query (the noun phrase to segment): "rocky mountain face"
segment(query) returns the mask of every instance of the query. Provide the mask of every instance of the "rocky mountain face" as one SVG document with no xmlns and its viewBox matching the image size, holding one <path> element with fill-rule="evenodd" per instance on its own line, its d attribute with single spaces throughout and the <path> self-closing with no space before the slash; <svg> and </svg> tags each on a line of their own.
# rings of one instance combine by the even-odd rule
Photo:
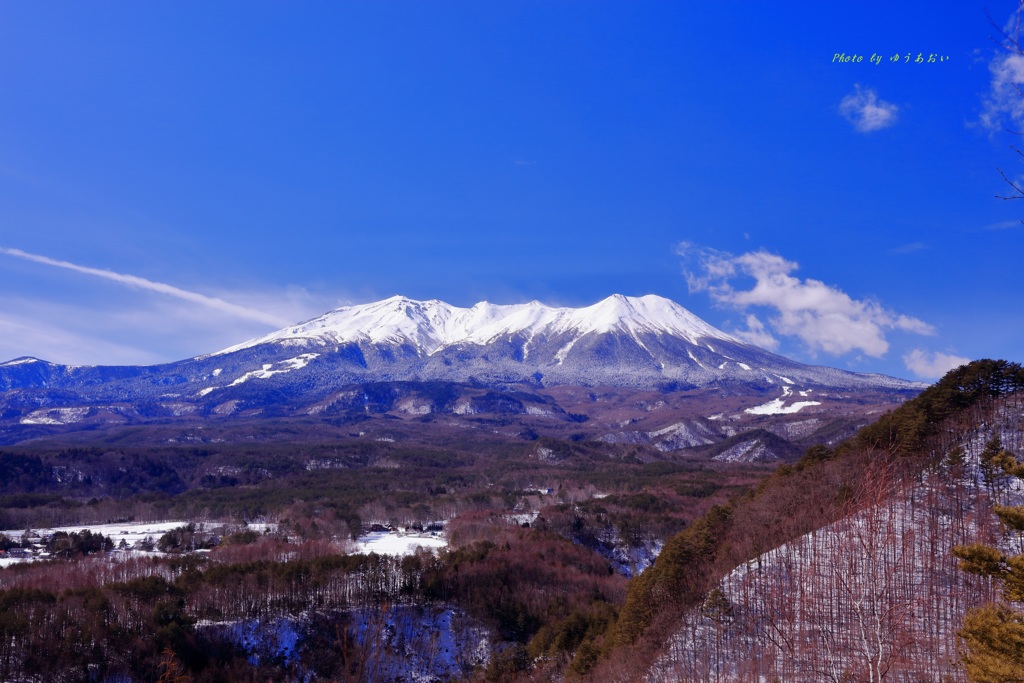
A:
<svg viewBox="0 0 1024 683">
<path fill-rule="evenodd" d="M 209 355 L 153 366 L 66 366 L 24 357 L 0 365 L 0 442 L 12 443 L 59 431 L 106 425 L 247 418 L 310 417 L 336 419 L 385 414 L 409 420 L 441 415 L 465 418 L 484 415 L 517 416 L 528 435 L 537 420 L 575 426 L 574 436 L 650 444 L 665 451 L 714 445 L 745 431 L 729 424 L 738 415 L 744 422 L 806 422 L 808 414 L 825 411 L 834 419 L 838 403 L 860 397 L 855 413 L 865 413 L 864 404 L 885 406 L 916 394 L 922 385 L 880 375 L 868 375 L 797 363 L 741 341 L 713 327 L 672 301 L 652 295 L 637 298 L 615 295 L 586 308 L 554 308 L 535 302 L 516 305 L 479 304 L 463 309 L 436 300 L 423 302 L 397 297 L 370 304 L 339 308 L 319 317 Z M 751 437 L 747 446 L 732 443 L 722 459 L 772 459 L 779 450 L 777 440 L 792 441 L 789 428 Z M 715 398 L 679 410 L 680 397 L 696 394 Z M 803 429 L 810 433 L 831 423 L 827 418 Z M 629 409 L 632 404 L 654 405 L 661 400 L 659 409 Z M 619 405 L 595 397 L 613 393 Z M 726 400 L 722 410 L 710 410 L 720 400 Z"/>
</svg>

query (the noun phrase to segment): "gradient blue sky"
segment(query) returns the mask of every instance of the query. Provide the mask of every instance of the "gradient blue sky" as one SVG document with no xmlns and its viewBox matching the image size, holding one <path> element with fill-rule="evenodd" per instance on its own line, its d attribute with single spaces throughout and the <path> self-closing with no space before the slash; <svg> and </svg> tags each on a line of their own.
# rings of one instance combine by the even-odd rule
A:
<svg viewBox="0 0 1024 683">
<path fill-rule="evenodd" d="M 1024 169 L 1002 127 L 1021 123 L 1021 104 L 992 86 L 997 74 L 1024 68 L 995 45 L 985 9 L 1001 24 L 1011 16 L 1015 2 L 683 2 L 679 0 L 459 2 L 3 2 L 0 16 L 0 358 L 30 355 L 68 364 L 161 362 L 209 352 L 340 305 L 403 295 L 469 306 L 479 300 L 587 305 L 614 293 L 671 297 L 718 327 L 744 335 L 799 360 L 908 377 L 933 377 L 958 359 L 992 357 L 1024 361 L 1023 203 L 997 200 L 1006 190 L 996 166 L 1018 177 Z M 907 52 L 948 58 L 924 65 L 902 61 Z M 862 63 L 834 63 L 839 52 L 864 56 Z"/>
</svg>

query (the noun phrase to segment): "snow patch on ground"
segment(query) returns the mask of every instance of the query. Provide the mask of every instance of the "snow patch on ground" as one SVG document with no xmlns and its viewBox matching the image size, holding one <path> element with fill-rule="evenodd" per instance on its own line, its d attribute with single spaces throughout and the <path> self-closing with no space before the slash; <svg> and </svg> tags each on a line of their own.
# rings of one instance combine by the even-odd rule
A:
<svg viewBox="0 0 1024 683">
<path fill-rule="evenodd" d="M 742 442 L 733 446 L 713 457 L 712 459 L 719 462 L 756 462 L 777 460 L 777 458 L 762 441 L 756 440 Z"/>
<path fill-rule="evenodd" d="M 21 540 L 26 533 L 33 543 L 59 532 L 73 534 L 85 531 L 109 537 L 117 548 L 123 540 L 129 548 L 135 547 L 138 543 L 147 539 L 156 542 L 167 532 L 189 525 L 189 521 L 167 521 L 159 522 L 94 524 L 11 530 L 0 531 L 1 534 L 12 540 Z M 33 555 L 21 558 L 7 558 L 0 561 L 0 567 L 20 562 L 30 562 L 47 558 Z M 263 523 L 254 523 L 241 527 L 261 533 L 276 529 L 276 525 Z M 226 526 L 237 527 L 233 523 L 208 522 L 206 523 L 195 523 L 197 528 Z"/>
<path fill-rule="evenodd" d="M 654 447 L 663 452 L 672 451 L 715 443 L 719 438 L 715 430 L 698 421 L 688 421 L 684 420 L 650 432 L 634 431 L 619 432 L 602 435 L 597 439 L 605 443 L 628 444 L 644 444 L 654 442 Z M 721 415 L 708 419 L 720 419 Z"/>
<path fill-rule="evenodd" d="M 564 361 L 567 355 L 572 348 L 575 344 L 577 340 L 575 338 L 563 347 L 555 354 L 555 358 L 557 362 L 560 366 Z"/>
<path fill-rule="evenodd" d="M 383 532 L 373 532 L 360 536 L 356 541 L 355 553 L 400 556 L 412 555 L 420 548 L 433 551 L 449 546 L 447 539 L 437 534 L 403 534 L 385 531 Z"/>
<path fill-rule="evenodd" d="M 522 526 L 525 524 L 532 525 L 539 515 L 539 511 L 530 511 L 532 512 L 518 513 L 504 516 L 509 522 L 518 526 Z M 597 497 L 605 497 L 603 496 L 594 496 Z"/>
<path fill-rule="evenodd" d="M 458 415 L 469 415 L 476 414 L 478 411 L 474 409 L 470 401 L 468 400 L 459 400 L 453 408 L 452 413 Z"/>
<path fill-rule="evenodd" d="M 784 405 L 785 399 L 792 395 L 792 389 L 788 386 L 784 386 L 782 396 L 761 405 L 746 409 L 744 412 L 748 414 L 763 415 L 795 414 L 806 407 L 822 404 L 817 401 L 798 401 L 788 405 Z M 785 380 L 786 378 L 779 377 Z"/>
<path fill-rule="evenodd" d="M 717 440 L 712 430 L 697 422 L 683 421 L 649 433 L 650 437 L 655 438 L 664 437 L 654 446 L 664 452 L 712 444 Z"/>
<path fill-rule="evenodd" d="M 20 365 L 25 364 L 41 362 L 37 359 L 33 358 L 22 358 L 9 361 L 2 363 L 0 363 L 0 367 L 8 367 Z"/>
<path fill-rule="evenodd" d="M 431 402 L 416 398 L 410 397 L 399 402 L 396 407 L 396 411 L 412 415 L 425 415 L 430 414 L 433 410 Z"/>
<path fill-rule="evenodd" d="M 229 386 L 235 386 L 245 382 L 251 379 L 267 379 L 275 375 L 284 373 L 303 368 L 312 360 L 318 357 L 321 354 L 313 353 L 306 353 L 299 356 L 272 364 L 263 364 L 262 369 L 246 373 L 234 380 Z M 275 365 L 280 366 L 279 369 L 272 369 Z"/>
<path fill-rule="evenodd" d="M 70 424 L 78 422 L 86 416 L 89 410 L 89 407 L 76 407 L 72 408 L 57 408 L 37 410 L 32 412 L 28 415 L 20 420 L 20 424 L 51 425 L 59 425 Z"/>
</svg>

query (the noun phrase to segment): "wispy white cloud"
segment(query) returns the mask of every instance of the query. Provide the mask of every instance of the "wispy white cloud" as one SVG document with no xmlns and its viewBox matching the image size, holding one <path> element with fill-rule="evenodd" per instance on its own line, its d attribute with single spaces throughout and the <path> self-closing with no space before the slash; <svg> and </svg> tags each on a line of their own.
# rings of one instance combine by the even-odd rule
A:
<svg viewBox="0 0 1024 683">
<path fill-rule="evenodd" d="M 102 338 L 73 324 L 69 325 L 66 318 L 55 324 L 42 319 L 37 315 L 12 313 L 4 309 L 0 314 L 0 362 L 22 356 L 30 356 L 55 362 L 77 365 L 112 364 L 150 364 L 165 360 L 156 353 L 121 342 Z"/>
<path fill-rule="evenodd" d="M 347 302 L 310 292 L 301 287 L 271 288 L 200 293 L 134 276 L 75 264 L 0 246 L 0 254 L 47 266 L 32 276 L 42 279 L 31 287 L 0 288 L 0 362 L 26 354 L 61 364 L 95 365 L 146 364 L 171 361 L 212 352 L 267 333 L 268 329 L 280 328 L 312 317 Z M 87 276 L 74 291 L 48 286 L 53 267 Z M 120 290 L 111 296 L 109 282 Z"/>
<path fill-rule="evenodd" d="M 1020 219 L 1003 221 L 987 225 L 981 228 L 981 230 L 989 231 L 993 231 L 1010 229 L 1021 228 L 1024 224 Z"/>
<path fill-rule="evenodd" d="M 915 349 L 903 356 L 904 364 L 909 370 L 922 379 L 937 379 L 949 371 L 970 362 L 970 359 L 940 352 L 930 353 L 920 349 Z"/>
<path fill-rule="evenodd" d="M 855 299 L 839 289 L 813 279 L 801 279 L 791 274 L 798 269 L 798 264 L 762 250 L 736 256 L 726 252 L 701 248 L 683 242 L 677 251 L 688 260 L 685 272 L 691 293 L 706 291 L 717 304 L 745 311 L 752 307 L 763 307 L 775 312 L 768 320 L 769 331 L 758 318 L 747 318 L 748 330 L 737 332 L 740 337 L 769 339 L 777 335 L 796 337 L 811 351 L 839 355 L 858 350 L 872 357 L 881 357 L 889 350 L 886 331 L 895 330 L 926 335 L 934 334 L 934 328 L 924 321 L 889 310 L 876 301 Z M 753 278 L 753 286 L 749 289 L 740 288 L 735 281 L 741 278 Z"/>
<path fill-rule="evenodd" d="M 888 252 L 891 255 L 902 255 L 912 253 L 926 249 L 927 245 L 922 242 L 914 242 L 889 249 Z"/>
<path fill-rule="evenodd" d="M 64 364 L 89 365 L 147 364 L 172 361 L 216 351 L 267 333 L 266 323 L 224 315 L 220 310 L 172 297 L 157 296 L 143 291 L 134 296 L 118 297 L 93 296 L 70 298 L 57 293 L 9 294 L 0 293 L 0 362 L 25 355 Z M 260 307 L 294 323 L 314 316 L 332 307 L 333 302 L 300 291 L 231 293 L 231 298 L 252 308 Z"/>
<path fill-rule="evenodd" d="M 218 298 L 187 290 L 165 283 L 157 282 L 133 275 L 119 273 L 109 270 L 90 267 L 25 252 L 18 249 L 0 247 L 0 253 L 25 260 L 68 270 L 108 280 L 130 287 L 151 291 L 203 306 L 234 317 L 255 321 L 274 327 L 283 327 L 295 321 L 262 310 L 243 306 Z"/>
<path fill-rule="evenodd" d="M 983 108 L 980 118 L 980 124 L 991 132 L 998 132 L 1008 127 L 1017 130 L 1024 126 L 1024 96 L 1020 88 L 1024 82 L 1024 55 L 1014 52 L 998 53 L 989 64 L 989 68 L 991 76 L 989 92 L 983 101 Z"/>
<path fill-rule="evenodd" d="M 879 99 L 876 92 L 871 89 L 862 89 L 860 85 L 856 84 L 854 93 L 848 95 L 841 100 L 839 107 L 840 114 L 850 122 L 858 132 L 867 133 L 883 129 L 894 125 L 898 119 L 899 107 L 892 103 Z"/>
</svg>

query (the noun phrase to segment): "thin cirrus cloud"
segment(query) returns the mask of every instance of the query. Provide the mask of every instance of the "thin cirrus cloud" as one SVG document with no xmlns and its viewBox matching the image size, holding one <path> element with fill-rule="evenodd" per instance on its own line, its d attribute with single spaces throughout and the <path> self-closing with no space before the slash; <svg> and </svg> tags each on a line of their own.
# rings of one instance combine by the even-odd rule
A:
<svg viewBox="0 0 1024 683">
<path fill-rule="evenodd" d="M 926 244 L 922 242 L 914 242 L 889 249 L 887 253 L 891 255 L 902 255 L 909 254 L 923 250 L 927 248 Z"/>
<path fill-rule="evenodd" d="M 76 365 L 109 364 L 152 364 L 164 359 L 148 350 L 135 347 L 119 339 L 104 339 L 91 328 L 91 323 L 102 323 L 105 317 L 94 312 L 81 312 L 80 317 L 88 317 L 86 321 L 75 321 L 75 311 L 61 310 L 56 318 L 60 321 L 56 325 L 40 315 L 40 309 L 47 307 L 45 302 L 21 302 L 4 299 L 2 303 L 3 310 L 0 314 L 0 361 L 26 356 Z M 19 307 L 31 310 L 16 311 Z"/>
<path fill-rule="evenodd" d="M 970 359 L 940 352 L 930 353 L 920 349 L 915 349 L 902 357 L 906 367 L 922 379 L 937 379 L 949 371 L 968 363 Z"/>
<path fill-rule="evenodd" d="M 265 334 L 268 326 L 263 322 L 224 315 L 220 310 L 173 297 L 154 295 L 147 291 L 129 299 L 102 297 L 81 301 L 31 292 L 0 291 L 0 362 L 27 355 L 62 364 L 83 365 L 146 365 L 172 361 L 212 352 Z M 256 292 L 232 292 L 231 299 L 250 308 L 271 311 L 294 320 L 306 319 L 330 306 L 325 300 L 300 288 L 288 288 L 282 291 Z"/>
<path fill-rule="evenodd" d="M 798 264 L 763 250 L 737 255 L 683 243 L 676 250 L 687 259 L 686 275 L 690 292 L 707 292 L 716 304 L 746 312 L 753 308 L 770 311 L 767 324 L 754 314 L 747 314 L 747 329 L 734 332 L 740 338 L 767 348 L 778 348 L 778 336 L 799 338 L 811 353 L 822 352 L 836 356 L 858 351 L 872 357 L 882 357 L 890 348 L 885 333 L 895 330 L 924 335 L 934 334 L 934 328 L 924 321 L 889 310 L 876 301 L 855 299 L 844 292 L 821 281 L 796 277 L 792 273 L 798 269 Z M 736 281 L 753 278 L 753 286 L 748 289 L 740 287 Z"/>
<path fill-rule="evenodd" d="M 28 261 L 60 268 L 112 281 L 129 287 L 151 291 L 209 308 L 233 317 L 261 323 L 275 327 L 284 327 L 294 321 L 258 309 L 239 305 L 222 299 L 187 290 L 168 284 L 154 281 L 132 275 L 119 273 L 109 270 L 84 266 L 35 254 L 12 248 L 0 247 L 0 253 Z"/>
<path fill-rule="evenodd" d="M 988 231 L 995 231 L 1019 228 L 1024 224 L 1020 219 L 1003 221 L 987 225 L 981 228 L 981 230 Z"/>
<path fill-rule="evenodd" d="M 848 95 L 841 100 L 839 107 L 839 113 L 853 125 L 856 131 L 863 133 L 867 133 L 883 129 L 893 125 L 897 122 L 899 109 L 897 105 L 881 100 L 873 89 L 862 89 L 860 85 L 856 84 L 854 93 Z"/>
</svg>

